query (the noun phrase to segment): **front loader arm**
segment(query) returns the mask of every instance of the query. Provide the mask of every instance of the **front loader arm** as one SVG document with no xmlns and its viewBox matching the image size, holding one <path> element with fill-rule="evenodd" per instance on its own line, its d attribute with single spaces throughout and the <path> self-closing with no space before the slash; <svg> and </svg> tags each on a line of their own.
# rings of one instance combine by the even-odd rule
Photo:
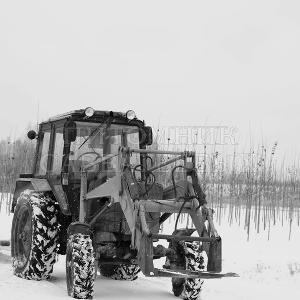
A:
<svg viewBox="0 0 300 300">
<path fill-rule="evenodd" d="M 156 153 L 156 151 L 151 151 L 136 149 L 130 149 L 126 147 L 119 150 L 118 162 L 120 171 L 117 175 L 98 187 L 81 196 L 81 204 L 90 199 L 98 197 L 105 197 L 110 196 L 111 200 L 105 209 L 109 209 L 111 203 L 119 202 L 131 232 L 131 248 L 137 250 L 137 261 L 143 273 L 147 276 L 159 276 L 199 278 L 201 275 L 206 278 L 216 278 L 216 272 L 221 272 L 221 239 L 218 235 L 212 219 L 212 214 L 205 204 L 206 202 L 201 190 L 200 185 L 196 185 L 193 192 L 190 187 L 195 185 L 186 185 L 189 196 L 184 195 L 176 198 L 166 199 L 160 199 L 147 195 L 141 190 L 141 186 L 134 177 L 131 170 L 130 159 L 131 152 L 138 152 L 142 153 L 151 152 Z M 153 261 L 155 254 L 153 242 L 161 239 L 174 240 L 180 240 L 188 242 L 201 242 L 203 246 L 208 245 L 208 255 L 212 262 L 208 263 L 210 272 L 195 272 L 187 270 L 183 271 L 173 270 L 158 269 L 154 267 Z M 198 233 L 198 237 L 189 236 L 165 235 L 157 233 L 150 228 L 146 217 L 150 213 L 163 213 L 167 214 L 180 213 L 185 213 L 189 214 Z M 186 159 L 191 156 L 194 161 L 194 153 L 184 152 L 176 152 L 172 154 L 180 155 L 176 159 L 183 159 L 187 170 L 190 171 L 186 163 Z M 160 250 L 164 255 L 171 255 L 174 250 L 161 246 Z M 205 221 L 207 220 L 211 229 L 210 234 L 206 229 Z M 197 180 L 196 173 L 191 173 L 192 181 Z M 218 277 L 228 276 L 228 274 L 219 274 Z M 86 176 L 82 176 L 82 180 L 86 180 Z M 151 168 L 153 169 L 161 166 L 156 166 Z M 160 219 L 156 220 L 159 224 Z M 165 161 L 164 166 L 168 164 Z"/>
</svg>

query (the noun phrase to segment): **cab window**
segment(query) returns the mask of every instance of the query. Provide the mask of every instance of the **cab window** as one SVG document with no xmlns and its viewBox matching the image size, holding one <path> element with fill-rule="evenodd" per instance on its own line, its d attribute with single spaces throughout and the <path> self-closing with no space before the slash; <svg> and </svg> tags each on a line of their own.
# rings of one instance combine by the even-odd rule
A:
<svg viewBox="0 0 300 300">
<path fill-rule="evenodd" d="M 59 127 L 55 129 L 54 144 L 53 159 L 52 168 L 52 172 L 55 174 L 60 174 L 60 173 L 62 169 L 63 149 L 64 149 L 63 129 L 63 127 Z"/>
<path fill-rule="evenodd" d="M 49 128 L 50 129 L 46 129 L 40 137 L 39 147 L 37 164 L 36 171 L 37 175 L 46 175 L 47 170 L 47 166 L 49 154 L 49 149 L 50 139 L 51 129 Z"/>
<path fill-rule="evenodd" d="M 103 157 L 103 130 L 99 130 L 99 134 L 89 138 L 95 129 L 96 131 L 100 124 L 92 123 L 76 122 L 77 133 L 76 136 L 76 140 L 72 142 L 70 147 L 69 162 L 69 171 L 76 176 L 74 177 L 80 177 L 80 173 L 81 167 L 90 163 L 98 159 L 99 158 Z"/>
</svg>

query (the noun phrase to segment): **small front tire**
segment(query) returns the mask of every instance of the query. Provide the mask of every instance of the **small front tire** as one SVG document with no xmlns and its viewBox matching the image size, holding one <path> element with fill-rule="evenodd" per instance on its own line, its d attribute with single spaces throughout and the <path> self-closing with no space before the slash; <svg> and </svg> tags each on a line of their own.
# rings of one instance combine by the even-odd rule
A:
<svg viewBox="0 0 300 300">
<path fill-rule="evenodd" d="M 207 261 L 207 256 L 205 251 L 200 251 L 199 243 L 195 242 L 178 242 L 178 248 L 179 252 L 178 254 L 181 258 L 180 262 L 176 267 L 180 268 L 193 271 L 206 271 Z M 190 278 L 186 279 L 182 278 L 172 278 L 172 290 L 175 296 L 179 297 L 185 300 L 196 300 L 200 294 L 203 283 L 203 280 L 199 278 L 194 279 Z"/>
<path fill-rule="evenodd" d="M 95 271 L 95 259 L 92 241 L 89 235 L 85 235 L 80 233 L 75 233 L 77 234 L 70 235 L 68 239 L 66 254 L 66 266 L 67 288 L 69 296 L 70 296 L 76 299 L 92 299 L 94 291 Z"/>
<path fill-rule="evenodd" d="M 137 279 L 138 278 L 138 274 L 140 271 L 140 269 L 138 265 L 123 264 L 124 265 L 104 264 L 103 265 L 99 265 L 99 270 L 101 274 L 101 275 L 117 280 L 123 280 L 132 281 Z"/>
</svg>

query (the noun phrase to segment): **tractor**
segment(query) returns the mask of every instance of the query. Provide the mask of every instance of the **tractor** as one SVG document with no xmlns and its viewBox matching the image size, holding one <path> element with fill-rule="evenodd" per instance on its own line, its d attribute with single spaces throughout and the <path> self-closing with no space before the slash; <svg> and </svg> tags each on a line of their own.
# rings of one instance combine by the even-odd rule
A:
<svg viewBox="0 0 300 300">
<path fill-rule="evenodd" d="M 173 294 L 186 299 L 193 300 L 197 298 L 204 279 L 235 276 L 235 273 L 221 273 L 222 256 L 221 238 L 218 234 L 213 222 L 213 211 L 207 207 L 204 193 L 199 182 L 195 165 L 196 160 L 195 151 L 164 151 L 151 148 L 152 140 L 152 129 L 136 117 L 132 110 L 126 112 L 100 111 L 89 107 L 56 116 L 40 124 L 37 132 L 32 130 L 27 133 L 29 139 L 36 140 L 36 151 L 31 174 L 21 174 L 16 182 L 12 205 L 13 218 L 11 236 L 11 251 L 13 271 L 16 276 L 30 280 L 41 280 L 50 278 L 58 254 L 66 255 L 66 282 L 68 295 L 77 299 L 92 299 L 94 292 L 94 283 L 97 274 L 119 280 L 136 280 L 140 271 L 147 277 L 171 277 Z M 163 234 L 160 229 L 163 223 L 174 214 L 177 214 L 173 234 Z M 188 214 L 193 223 L 191 228 L 177 228 L 180 214 Z M 165 264 L 161 267 L 155 267 L 153 261 L 165 257 Z M 168 157 L 159 163 L 156 158 L 160 155 Z M 167 176 L 169 184 L 159 182 Z M 164 240 L 166 245 L 159 244 L 160 240 Z M 166 172 L 159 172 L 165 168 Z"/>
</svg>

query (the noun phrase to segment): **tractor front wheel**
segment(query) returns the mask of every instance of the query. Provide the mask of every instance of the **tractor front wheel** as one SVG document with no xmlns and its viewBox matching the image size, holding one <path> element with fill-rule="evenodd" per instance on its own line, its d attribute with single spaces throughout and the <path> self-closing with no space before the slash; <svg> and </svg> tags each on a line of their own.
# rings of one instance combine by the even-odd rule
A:
<svg viewBox="0 0 300 300">
<path fill-rule="evenodd" d="M 81 233 L 77 233 L 69 236 L 67 245 L 66 256 L 66 266 L 67 288 L 69 296 L 78 299 L 92 299 L 94 291 L 95 271 L 95 261 L 94 252 L 93 248 L 92 241 L 89 235 L 85 235 Z"/>
<path fill-rule="evenodd" d="M 177 248 L 177 254 L 181 259 L 178 261 L 177 266 L 180 269 L 184 269 L 194 271 L 206 271 L 207 260 L 207 256 L 205 251 L 200 251 L 199 243 L 195 242 L 179 242 Z M 172 278 L 172 289 L 175 296 L 180 297 L 185 300 L 196 300 L 200 293 L 203 282 L 203 280 L 199 278 L 194 279 L 176 278 Z"/>
</svg>

